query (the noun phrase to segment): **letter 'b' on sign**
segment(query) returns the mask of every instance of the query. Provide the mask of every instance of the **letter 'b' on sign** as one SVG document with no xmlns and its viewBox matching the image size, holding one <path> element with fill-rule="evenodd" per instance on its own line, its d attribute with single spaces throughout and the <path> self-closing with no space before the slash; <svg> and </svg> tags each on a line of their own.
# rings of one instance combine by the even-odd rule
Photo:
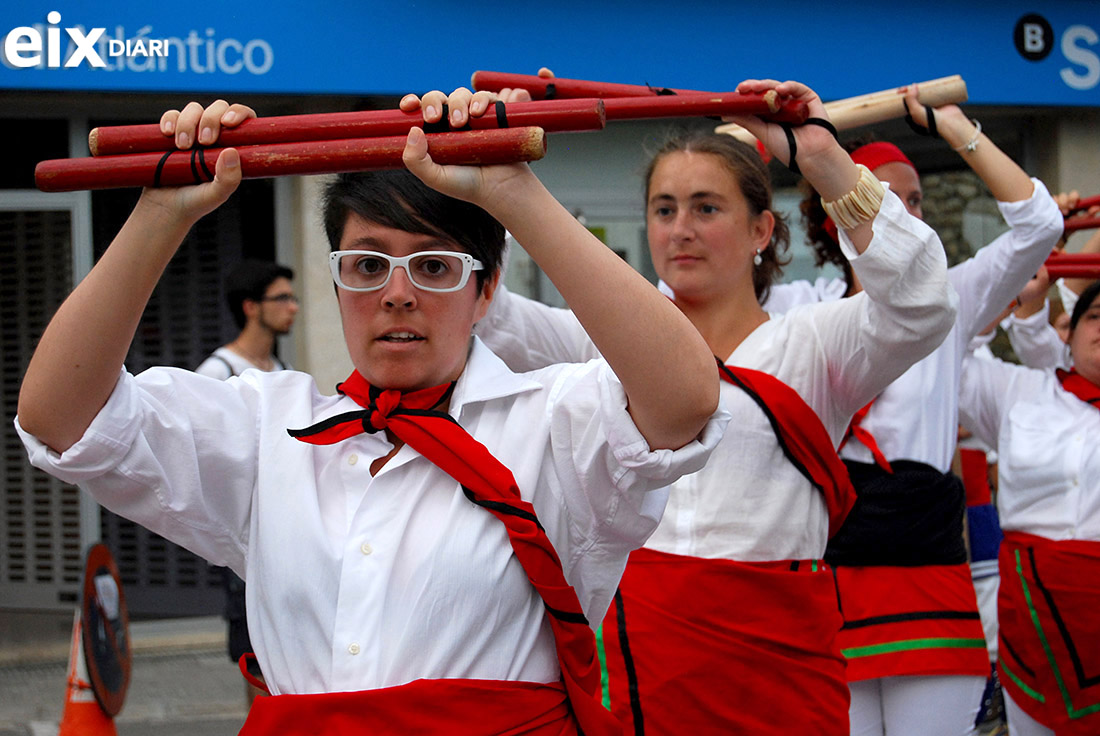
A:
<svg viewBox="0 0 1100 736">
<path fill-rule="evenodd" d="M 1030 14 L 1021 18 L 1017 23 L 1014 30 L 1014 44 L 1021 56 L 1030 61 L 1042 61 L 1052 52 L 1054 45 L 1053 29 L 1046 19 L 1036 14 Z"/>
</svg>

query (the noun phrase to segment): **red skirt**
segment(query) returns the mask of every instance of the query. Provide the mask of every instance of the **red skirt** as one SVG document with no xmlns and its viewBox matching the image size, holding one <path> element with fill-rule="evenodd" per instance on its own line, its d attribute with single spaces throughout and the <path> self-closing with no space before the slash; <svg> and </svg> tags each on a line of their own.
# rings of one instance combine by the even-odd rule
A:
<svg viewBox="0 0 1100 736">
<path fill-rule="evenodd" d="M 1061 736 L 1095 736 L 1100 733 L 1100 560 L 1100 542 L 1070 540 L 1058 542 L 1019 532 L 1007 532 L 1000 552 L 1000 587 L 998 610 L 1000 630 L 999 675 L 1004 688 L 1029 716 Z"/>
<path fill-rule="evenodd" d="M 788 734 L 834 736 L 848 733 L 849 694 L 844 674 L 844 661 L 834 642 L 840 619 L 830 570 L 820 560 L 750 563 L 685 557 L 643 549 L 633 552 L 614 602 L 603 624 L 599 643 L 606 674 L 605 701 L 633 735 Z"/>
<path fill-rule="evenodd" d="M 553 684 L 455 679 L 419 680 L 400 686 L 367 691 L 259 697 L 254 701 L 240 736 L 407 736 L 426 734 L 454 736 L 577 736 L 578 732 L 563 686 Z"/>
<path fill-rule="evenodd" d="M 850 682 L 896 675 L 975 675 L 988 678 L 990 665 L 969 564 L 937 565 L 906 567 L 885 566 L 879 567 L 841 566 L 836 568 L 837 590 L 844 622 L 838 637 L 840 648 L 847 660 L 847 675 Z"/>
</svg>

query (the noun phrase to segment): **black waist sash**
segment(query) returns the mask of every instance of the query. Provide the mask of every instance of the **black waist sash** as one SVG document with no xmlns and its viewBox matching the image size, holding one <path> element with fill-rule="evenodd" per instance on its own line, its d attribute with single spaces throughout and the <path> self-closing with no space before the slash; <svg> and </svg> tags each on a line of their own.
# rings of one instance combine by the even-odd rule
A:
<svg viewBox="0 0 1100 736">
<path fill-rule="evenodd" d="M 844 460 L 858 497 L 841 530 L 828 543 L 825 558 L 830 565 L 871 566 L 907 566 L 963 564 L 968 560 L 963 536 L 965 490 L 961 480 L 949 473 L 945 474 L 924 463 L 904 460 L 890 461 L 894 473 L 888 473 L 877 465 Z"/>
</svg>

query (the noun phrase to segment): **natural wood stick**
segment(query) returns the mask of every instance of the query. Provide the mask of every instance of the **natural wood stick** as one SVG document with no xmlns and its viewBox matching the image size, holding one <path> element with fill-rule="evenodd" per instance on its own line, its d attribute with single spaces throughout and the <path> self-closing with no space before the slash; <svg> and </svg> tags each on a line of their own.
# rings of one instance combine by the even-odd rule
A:
<svg viewBox="0 0 1100 736">
<path fill-rule="evenodd" d="M 908 87 L 900 87 L 825 103 L 825 107 L 831 121 L 838 131 L 851 129 L 902 117 L 907 113 L 903 99 Z M 965 81 L 958 75 L 918 83 L 918 99 L 921 103 L 934 107 L 965 102 L 968 98 Z M 755 137 L 741 126 L 731 123 L 716 126 L 715 132 L 731 135 L 747 143 L 755 143 Z"/>
</svg>

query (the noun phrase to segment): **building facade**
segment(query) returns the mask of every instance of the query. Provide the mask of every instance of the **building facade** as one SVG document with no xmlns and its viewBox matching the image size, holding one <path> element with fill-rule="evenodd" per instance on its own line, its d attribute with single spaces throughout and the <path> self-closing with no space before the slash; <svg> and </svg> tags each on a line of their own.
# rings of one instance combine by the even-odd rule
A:
<svg viewBox="0 0 1100 736">
<path fill-rule="evenodd" d="M 961 73 L 971 96 L 965 108 L 994 140 L 1053 192 L 1076 189 L 1086 196 L 1100 193 L 1100 14 L 1095 3 L 1065 2 L 1039 16 L 1021 2 L 962 9 L 941 1 L 909 11 L 873 12 L 864 5 L 790 3 L 778 21 L 768 11 L 710 2 L 671 19 L 665 7 L 640 3 L 630 8 L 562 3 L 525 14 L 513 5 L 481 4 L 481 21 L 495 24 L 481 40 L 466 7 L 433 1 L 419 4 L 417 16 L 431 18 L 430 28 L 412 28 L 399 3 L 307 6 L 278 1 L 218 18 L 179 19 L 162 9 L 103 3 L 93 12 L 77 2 L 24 3 L 0 10 L 0 130 L 7 146 L 7 166 L 0 168 L 0 403 L 3 407 L 4 470 L 0 478 L 0 608 L 69 608 L 77 602 L 85 547 L 96 539 L 106 541 L 118 559 L 131 609 L 136 615 L 167 616 L 218 612 L 222 594 L 204 561 L 97 507 L 78 491 L 31 469 L 12 426 L 20 380 L 36 341 L 55 308 L 106 247 L 138 196 L 136 189 L 46 194 L 34 188 L 34 165 L 44 159 L 87 156 L 87 133 L 98 126 L 155 122 L 165 109 L 221 97 L 250 104 L 262 115 L 394 108 L 402 92 L 459 86 L 478 68 L 531 73 L 544 63 L 565 77 L 723 91 L 750 75 L 801 79 L 831 100 Z M 242 257 L 274 258 L 293 267 L 303 309 L 292 335 L 280 344 L 281 355 L 329 390 L 349 373 L 316 203 L 323 176 L 247 180 L 232 201 L 197 225 L 154 294 L 126 364 L 131 371 L 164 364 L 190 368 L 236 333 L 221 295 L 221 275 Z M 551 135 L 547 157 L 532 166 L 553 193 L 611 247 L 644 274 L 655 279 L 645 243 L 641 171 L 662 139 L 678 126 L 714 127 L 715 120 L 617 122 L 600 132 Z M 928 221 L 944 233 L 956 224 L 960 243 L 946 245 L 954 258 L 980 247 L 994 229 L 979 191 L 964 204 L 956 184 L 941 211 L 927 207 Z M 944 143 L 916 137 L 899 120 L 844 135 L 869 135 L 897 142 L 927 175 L 966 170 Z M 794 177 L 773 162 L 779 204 L 791 214 L 793 260 L 786 278 L 815 276 L 797 221 L 798 191 Z M 523 253 L 513 253 L 506 282 L 515 290 L 557 305 L 561 298 Z M 440 39 L 417 49 L 409 37 Z M 458 27 L 467 41 L 447 43 Z M 778 22 L 788 37 L 767 31 Z"/>
</svg>

